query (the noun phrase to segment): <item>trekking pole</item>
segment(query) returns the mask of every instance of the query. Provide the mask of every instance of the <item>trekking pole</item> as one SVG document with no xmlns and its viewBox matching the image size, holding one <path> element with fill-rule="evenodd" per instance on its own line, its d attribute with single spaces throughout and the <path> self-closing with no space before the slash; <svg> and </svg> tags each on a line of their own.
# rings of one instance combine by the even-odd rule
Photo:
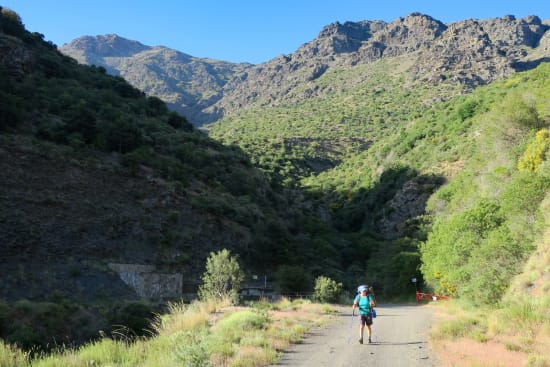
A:
<svg viewBox="0 0 550 367">
<path fill-rule="evenodd" d="M 353 309 L 352 314 L 350 325 L 350 331 L 349 336 L 347 342 L 347 344 L 350 344 L 351 339 L 353 330 L 352 331 L 353 323 L 354 315 L 354 311 Z"/>
<path fill-rule="evenodd" d="M 371 331 L 372 339 L 373 343 L 378 343 L 378 337 L 375 335 L 374 320 L 376 317 L 376 312 L 373 308 L 372 310 L 372 318 L 373 322 L 371 326 Z"/>
</svg>

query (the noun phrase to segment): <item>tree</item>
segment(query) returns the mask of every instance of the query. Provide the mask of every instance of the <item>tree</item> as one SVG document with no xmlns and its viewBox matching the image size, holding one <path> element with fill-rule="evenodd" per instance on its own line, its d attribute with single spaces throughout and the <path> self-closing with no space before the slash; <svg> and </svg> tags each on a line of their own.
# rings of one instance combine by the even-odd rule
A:
<svg viewBox="0 0 550 367">
<path fill-rule="evenodd" d="M 202 300 L 220 300 L 228 298 L 235 304 L 238 300 L 238 294 L 241 284 L 244 279 L 244 275 L 240 268 L 236 256 L 232 256 L 229 250 L 223 249 L 216 253 L 211 252 L 207 260 L 206 266 L 206 270 L 202 277 L 203 283 L 199 289 L 199 298 Z"/>
<path fill-rule="evenodd" d="M 25 28 L 20 17 L 17 13 L 12 10 L 5 8 L 0 7 L 0 30 L 7 34 L 15 36 L 21 36 L 25 33 Z"/>
</svg>

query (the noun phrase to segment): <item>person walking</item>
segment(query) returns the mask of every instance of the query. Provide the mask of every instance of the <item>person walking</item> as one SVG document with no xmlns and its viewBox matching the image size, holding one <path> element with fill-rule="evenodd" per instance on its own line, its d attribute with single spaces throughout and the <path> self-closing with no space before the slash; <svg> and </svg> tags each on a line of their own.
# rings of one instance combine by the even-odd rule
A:
<svg viewBox="0 0 550 367">
<path fill-rule="evenodd" d="M 363 344 L 363 338 L 365 325 L 367 326 L 368 336 L 368 343 L 371 344 L 371 332 L 372 334 L 371 326 L 373 322 L 372 315 L 372 310 L 375 305 L 375 301 L 374 297 L 370 291 L 368 285 L 358 287 L 358 293 L 353 302 L 352 315 L 357 307 L 359 309 L 360 321 L 360 334 L 359 343 Z"/>
</svg>

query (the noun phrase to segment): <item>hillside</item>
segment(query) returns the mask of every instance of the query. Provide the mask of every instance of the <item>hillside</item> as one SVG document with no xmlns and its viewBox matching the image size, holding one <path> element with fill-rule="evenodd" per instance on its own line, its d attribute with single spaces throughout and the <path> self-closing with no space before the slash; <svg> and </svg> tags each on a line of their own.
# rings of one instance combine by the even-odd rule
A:
<svg viewBox="0 0 550 367">
<path fill-rule="evenodd" d="M 218 60 L 197 58 L 187 54 L 161 46 L 146 46 L 136 41 L 128 40 L 113 34 L 101 36 L 84 36 L 60 47 L 60 51 L 83 64 L 102 66 L 111 74 L 121 76 L 135 87 L 143 91 L 148 95 L 158 97 L 165 101 L 170 108 L 182 114 L 195 124 L 204 121 L 210 121 L 214 119 L 206 109 L 223 97 L 223 88 L 229 79 L 249 68 L 251 64 L 235 64 Z"/>
<path fill-rule="evenodd" d="M 181 80 L 192 83 L 202 80 L 205 74 L 192 72 L 199 63 L 215 84 L 198 83 L 206 88 L 200 94 L 214 92 L 217 101 L 209 107 L 228 116 L 211 125 L 211 136 L 250 154 L 252 165 L 259 166 L 276 187 L 287 187 L 284 196 L 293 203 L 289 209 L 296 221 L 276 219 L 248 230 L 257 239 L 282 237 L 296 264 L 304 260 L 336 274 L 345 266 L 342 278 L 351 280 L 362 267 L 354 258 L 363 251 L 368 259 L 374 252 L 390 248 L 389 253 L 400 252 L 399 247 L 416 252 L 408 239 L 400 245 L 394 244 L 412 233 L 421 241 L 426 234 L 417 233 L 415 219 L 423 217 L 428 199 L 463 166 L 458 157 L 472 147 L 450 146 L 470 129 L 470 120 L 477 111 L 478 103 L 459 100 L 446 105 L 454 96 L 472 91 L 475 87 L 542 63 L 548 55 L 548 24 L 535 16 L 519 19 L 512 16 L 485 20 L 468 20 L 446 25 L 426 15 L 415 13 L 391 22 L 369 21 L 329 25 L 322 30 L 317 38 L 299 48 L 296 52 L 261 65 L 236 65 L 193 57 L 160 47 L 151 47 L 115 36 L 82 37 L 61 48 L 86 62 L 95 62 L 130 79 L 132 75 L 128 68 L 116 67 L 126 65 L 160 71 L 178 81 L 181 76 L 172 69 L 177 65 L 187 76 Z M 452 125 L 434 128 L 448 132 L 441 146 L 434 146 L 442 151 L 439 162 L 435 151 L 411 161 L 408 157 L 413 149 L 431 133 L 408 132 L 411 122 L 435 114 L 432 124 L 440 124 L 441 115 L 450 115 Z M 210 211 L 240 216 L 232 207 L 243 199 L 217 201 L 212 198 L 217 204 L 206 204 Z M 142 90 L 160 84 L 148 80 Z M 197 96 L 190 84 L 184 90 Z M 223 70 L 214 68 L 214 64 L 225 65 Z M 244 98 L 239 102 L 232 102 L 236 96 Z M 458 108 L 458 115 L 449 111 Z M 235 111 L 230 105 L 240 105 Z"/>
<path fill-rule="evenodd" d="M 111 65 L 83 66 L 59 52 L 39 34 L 28 34 L 15 13 L 3 9 L 0 27 L 0 94 L 0 184 L 7 189 L 0 194 L 2 250 L 0 265 L 6 286 L 0 294 L 3 299 L 66 300 L 113 302 L 114 298 L 158 300 L 184 296 L 196 289 L 208 252 L 226 247 L 238 255 L 248 276 L 265 273 L 281 292 L 310 291 L 314 277 L 322 274 L 342 282 L 348 290 L 365 280 L 374 285 L 380 298 L 406 297 L 412 293 L 411 276 L 417 276 L 421 287 L 489 306 L 498 305 L 507 289 L 540 244 L 548 224 L 545 197 L 550 188 L 548 153 L 549 97 L 548 24 L 535 17 L 472 20 L 446 25 L 425 15 L 413 14 L 390 23 L 371 21 L 330 25 L 296 52 L 261 65 L 225 65 L 216 70 L 187 55 L 112 37 L 82 39 L 84 50 L 91 44 L 98 61 L 111 60 Z M 217 96 L 195 112 L 221 118 L 208 126 L 210 136 L 194 129 L 189 120 L 169 110 L 160 98 L 146 95 L 119 76 L 109 76 L 106 70 L 141 55 L 166 54 L 185 61 L 182 71 L 195 62 L 204 66 L 214 82 L 199 93 Z M 193 103 L 199 100 L 191 73 L 184 90 L 192 92 Z M 544 274 L 539 288 L 547 290 Z"/>
<path fill-rule="evenodd" d="M 27 32 L 16 13 L 1 8 L 0 27 L 0 177 L 0 270 L 3 287 L 0 291 L 1 338 L 45 345 L 51 342 L 50 336 L 82 340 L 91 336 L 72 335 L 77 332 L 97 334 L 97 329 L 109 328 L 125 301 L 142 299 L 157 302 L 168 299 L 194 297 L 209 252 L 227 248 L 237 254 L 248 275 L 269 270 L 270 278 L 279 265 L 289 263 L 288 254 L 295 254 L 295 261 L 310 262 L 299 257 L 296 249 L 303 232 L 296 225 L 304 215 L 297 203 L 292 205 L 292 194 L 271 183 L 239 148 L 224 146 L 194 129 L 185 118 L 169 110 L 159 98 L 146 96 L 121 78 L 108 75 L 104 68 L 83 66 L 57 51 L 54 45 L 44 42 L 40 34 Z M 49 321 L 63 313 L 72 319 L 57 326 L 71 330 L 49 330 L 48 338 L 37 332 L 32 323 Z M 4 306 L 23 299 L 47 304 L 33 307 L 26 303 Z M 74 329 L 71 322 L 87 322 L 90 328 Z M 80 316 L 80 304 L 94 309 Z M 11 320 L 19 320 L 22 324 L 12 325 Z M 140 318 L 151 313 L 142 310 Z"/>
</svg>

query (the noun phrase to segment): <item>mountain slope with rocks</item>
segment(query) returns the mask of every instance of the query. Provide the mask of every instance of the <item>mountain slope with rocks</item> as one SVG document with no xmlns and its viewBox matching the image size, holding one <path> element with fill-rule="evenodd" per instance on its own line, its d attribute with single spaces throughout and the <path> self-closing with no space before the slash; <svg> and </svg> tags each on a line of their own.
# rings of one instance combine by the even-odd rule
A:
<svg viewBox="0 0 550 367">
<path fill-rule="evenodd" d="M 151 47 L 112 34 L 94 37 L 88 36 L 82 37 L 62 46 L 59 50 L 84 64 L 102 66 L 110 73 L 114 75 L 120 75 L 133 85 L 149 95 L 158 97 L 167 103 L 169 107 L 185 116 L 191 121 L 209 121 L 213 119 L 206 109 L 223 97 L 223 87 L 232 76 L 248 68 L 250 64 L 236 64 L 217 60 L 197 58 L 181 52 L 160 46 Z"/>
<path fill-rule="evenodd" d="M 162 47 L 148 47 L 113 35 L 81 38 L 62 46 L 59 50 L 83 63 L 100 65 L 122 76 L 135 86 L 164 100 L 187 117 L 196 125 L 214 122 L 222 117 L 238 113 L 252 106 L 274 106 L 331 92 L 313 89 L 306 95 L 296 95 L 293 91 L 308 84 L 330 70 L 370 63 L 383 59 L 406 57 L 409 65 L 403 74 L 412 85 L 426 81 L 433 84 L 448 82 L 459 84 L 464 91 L 470 91 L 477 86 L 486 84 L 520 70 L 531 68 L 550 57 L 548 43 L 550 23 L 534 16 L 518 19 L 511 15 L 499 18 L 479 20 L 472 19 L 445 24 L 425 14 L 413 13 L 390 22 L 370 21 L 336 23 L 327 25 L 315 39 L 303 45 L 292 54 L 280 56 L 259 65 L 235 64 L 207 59 L 199 59 Z M 349 83 L 361 82 L 350 79 Z"/>
</svg>

